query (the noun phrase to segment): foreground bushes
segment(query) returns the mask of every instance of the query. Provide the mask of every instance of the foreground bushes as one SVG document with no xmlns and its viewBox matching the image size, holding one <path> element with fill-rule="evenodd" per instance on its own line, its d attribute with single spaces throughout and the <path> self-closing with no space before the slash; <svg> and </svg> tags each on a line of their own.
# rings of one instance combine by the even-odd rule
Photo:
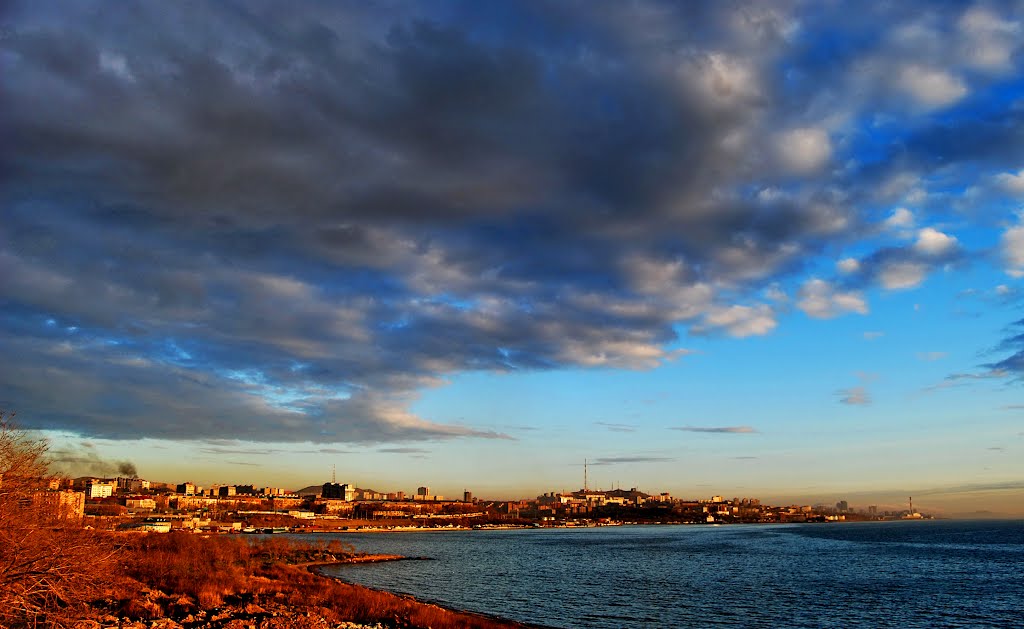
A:
<svg viewBox="0 0 1024 629">
<path fill-rule="evenodd" d="M 99 625 L 96 621 L 82 625 L 77 621 L 100 618 L 105 626 L 121 626 L 123 621 L 175 618 L 192 627 L 225 627 L 233 617 L 244 621 L 244 625 L 270 629 L 308 627 L 315 616 L 330 624 L 351 621 L 395 627 L 467 628 L 490 629 L 516 625 L 463 614 L 318 576 L 301 565 L 312 562 L 341 560 L 352 555 L 351 549 L 336 540 L 326 544 L 303 544 L 281 537 L 258 539 L 223 536 L 206 537 L 189 533 L 153 534 L 100 533 L 81 528 L 80 524 L 39 505 L 37 499 L 48 485 L 47 444 L 11 426 L 12 415 L 0 410 L 0 629 L 40 629 Z"/>
<path fill-rule="evenodd" d="M 43 507 L 37 500 L 47 486 L 49 479 L 46 457 L 47 443 L 11 426 L 12 414 L 0 411 L 0 627 L 62 627 L 70 624 L 83 613 L 84 606 L 100 592 L 113 571 L 115 550 L 105 540 L 69 521 L 60 511 Z"/>
<path fill-rule="evenodd" d="M 512 623 L 452 611 L 399 596 L 345 583 L 312 573 L 303 563 L 344 560 L 354 556 L 350 547 L 335 540 L 327 544 L 300 543 L 281 537 L 257 539 L 232 536 L 203 536 L 186 533 L 130 535 L 121 543 L 123 578 L 135 583 L 134 589 L 126 582 L 121 590 L 132 594 L 114 603 L 115 610 L 132 618 L 152 619 L 162 615 L 172 617 L 192 614 L 197 609 L 210 609 L 229 603 L 252 611 L 280 607 L 299 613 L 314 613 L 330 622 L 350 621 L 396 627 L 493 629 L 519 626 Z M 141 586 L 156 589 L 168 594 L 161 609 L 156 609 L 152 603 L 140 604 L 143 598 Z"/>
</svg>

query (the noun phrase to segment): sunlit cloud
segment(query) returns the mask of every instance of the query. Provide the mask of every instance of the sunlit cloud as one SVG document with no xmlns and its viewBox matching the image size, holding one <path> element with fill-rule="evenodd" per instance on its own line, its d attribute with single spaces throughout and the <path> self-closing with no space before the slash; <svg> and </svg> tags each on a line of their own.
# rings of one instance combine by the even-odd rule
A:
<svg viewBox="0 0 1024 629">
<path fill-rule="evenodd" d="M 840 399 L 839 400 L 842 404 L 858 406 L 867 405 L 871 403 L 871 397 L 865 386 L 859 386 L 838 390 L 836 394 Z"/>
</svg>

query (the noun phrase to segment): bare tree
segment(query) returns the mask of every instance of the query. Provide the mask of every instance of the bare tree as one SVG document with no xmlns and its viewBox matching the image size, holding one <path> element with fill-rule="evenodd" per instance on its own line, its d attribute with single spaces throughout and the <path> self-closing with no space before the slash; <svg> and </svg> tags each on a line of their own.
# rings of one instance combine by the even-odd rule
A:
<svg viewBox="0 0 1024 629">
<path fill-rule="evenodd" d="M 48 444 L 45 440 L 35 438 L 12 425 L 13 413 L 0 412 L 0 627 L 60 627 L 81 616 L 84 605 L 97 591 L 109 574 L 113 561 L 113 551 L 109 539 L 105 540 L 82 528 L 81 523 L 54 512 L 51 501 L 38 499 L 48 488 L 50 478 L 46 456 Z"/>
</svg>

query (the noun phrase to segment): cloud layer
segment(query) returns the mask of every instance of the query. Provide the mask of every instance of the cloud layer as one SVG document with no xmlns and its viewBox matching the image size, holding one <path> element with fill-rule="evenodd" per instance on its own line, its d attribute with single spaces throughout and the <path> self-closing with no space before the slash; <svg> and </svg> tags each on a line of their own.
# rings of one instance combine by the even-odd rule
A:
<svg viewBox="0 0 1024 629">
<path fill-rule="evenodd" d="M 931 220 L 962 210 L 948 202 L 950 191 L 976 184 L 979 166 L 993 172 L 991 195 L 1018 196 L 1019 154 L 997 148 L 1024 142 L 1024 112 L 1004 95 L 1020 59 L 1019 24 L 1008 9 L 938 5 L 925 15 L 909 7 L 805 7 L 798 12 L 787 4 L 668 4 L 375 5 L 147 4 L 118 7 L 27 2 L 7 7 L 0 40 L 2 212 L 0 227 L 1 400 L 37 425 L 110 438 L 150 437 L 375 443 L 457 438 L 506 438 L 500 432 L 419 417 L 409 409 L 421 393 L 460 372 L 601 368 L 650 369 L 683 355 L 681 333 L 752 337 L 774 332 L 785 309 L 765 291 L 796 295 L 798 308 L 819 319 L 869 311 L 865 290 L 907 290 L 973 255 L 955 234 Z M 1000 235 L 1008 272 L 1021 273 L 1019 225 Z M 984 96 L 984 111 L 957 110 Z"/>
<path fill-rule="evenodd" d="M 749 426 L 707 426 L 703 427 L 693 426 L 684 426 L 682 427 L 673 427 L 670 429 L 675 430 L 688 432 L 707 433 L 742 434 L 751 434 L 759 431 Z"/>
</svg>

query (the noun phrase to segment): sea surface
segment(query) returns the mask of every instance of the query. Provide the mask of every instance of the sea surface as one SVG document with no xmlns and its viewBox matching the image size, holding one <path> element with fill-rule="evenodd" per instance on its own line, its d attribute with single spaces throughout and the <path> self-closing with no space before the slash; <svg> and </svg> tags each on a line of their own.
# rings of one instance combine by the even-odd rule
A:
<svg viewBox="0 0 1024 629">
<path fill-rule="evenodd" d="M 415 596 L 421 600 L 550 627 L 599 628 L 732 626 L 744 627 L 1024 627 L 1024 521 L 968 522 L 944 521 L 901 521 L 893 522 L 706 526 L 630 526 L 598 528 L 337 535 L 360 551 L 432 558 L 428 560 L 330 567 L 327 572 L 354 583 Z"/>
</svg>

